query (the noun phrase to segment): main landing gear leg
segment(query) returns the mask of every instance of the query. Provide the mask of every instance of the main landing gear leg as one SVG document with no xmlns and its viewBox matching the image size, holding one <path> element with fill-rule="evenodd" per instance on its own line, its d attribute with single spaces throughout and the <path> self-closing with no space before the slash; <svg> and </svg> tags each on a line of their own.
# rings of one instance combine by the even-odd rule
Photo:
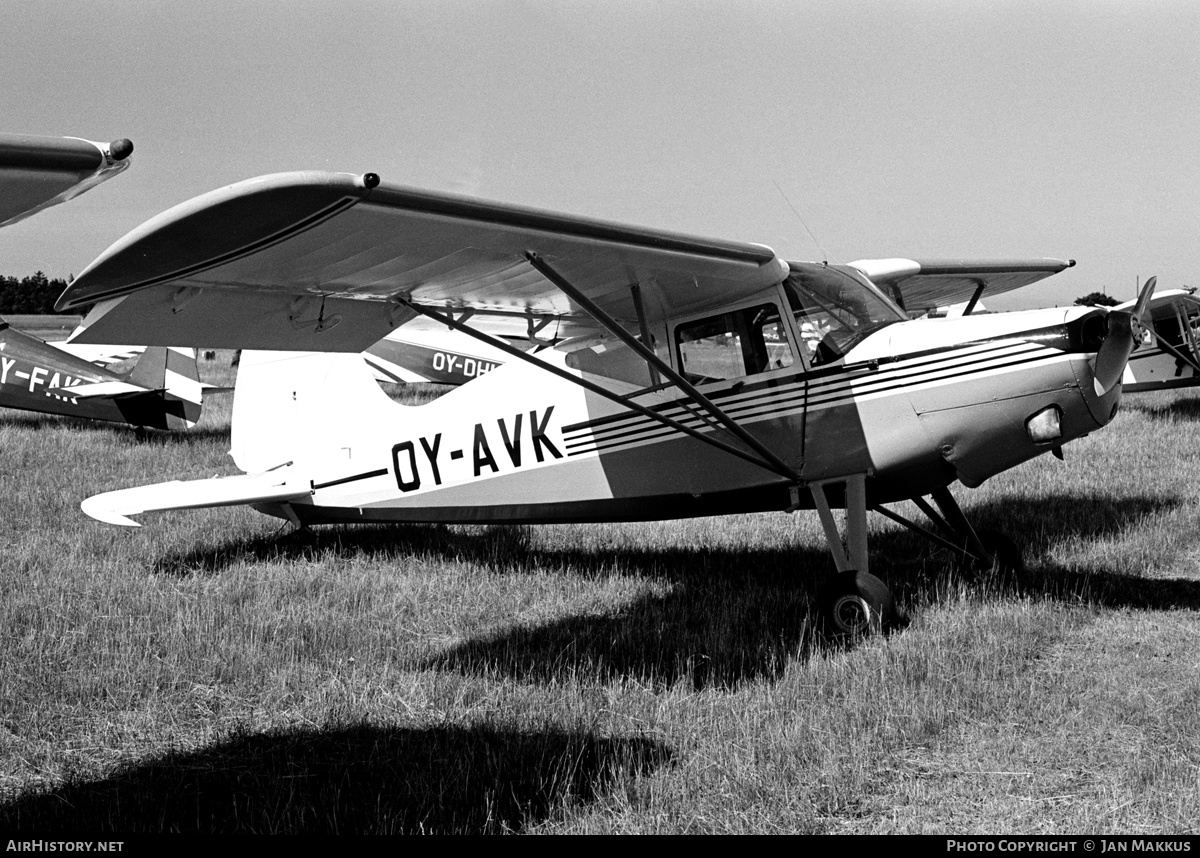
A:
<svg viewBox="0 0 1200 858">
<path fill-rule="evenodd" d="M 838 635 L 860 636 L 880 631 L 893 621 L 895 611 L 893 598 L 887 586 L 879 579 L 869 573 L 867 547 L 865 474 L 857 474 L 846 478 L 810 484 L 810 489 L 825 532 L 826 540 L 837 568 L 837 574 L 826 588 L 822 598 L 822 609 L 830 629 Z M 843 483 L 845 499 L 845 543 L 839 533 L 825 490 L 832 483 Z"/>
<path fill-rule="evenodd" d="M 1023 556 L 1019 548 L 1000 532 L 987 530 L 976 531 L 962 512 L 948 488 L 944 487 L 931 493 L 931 497 L 952 529 L 957 533 L 960 543 L 965 545 L 968 553 L 973 556 L 975 570 L 996 584 L 1018 584 L 1025 571 Z"/>
<path fill-rule="evenodd" d="M 948 488 L 944 487 L 931 492 L 930 496 L 937 509 L 922 496 L 911 499 L 944 536 L 939 535 L 882 506 L 871 507 L 876 511 L 934 542 L 959 553 L 967 559 L 975 571 L 997 583 L 1005 584 L 1018 583 L 1025 570 L 1022 553 L 1012 541 L 997 531 L 976 531 L 958 505 Z"/>
</svg>

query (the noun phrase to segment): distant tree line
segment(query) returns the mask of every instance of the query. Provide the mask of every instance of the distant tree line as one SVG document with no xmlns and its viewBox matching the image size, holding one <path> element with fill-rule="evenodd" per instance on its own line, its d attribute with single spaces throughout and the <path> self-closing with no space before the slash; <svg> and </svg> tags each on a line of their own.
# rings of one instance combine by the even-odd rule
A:
<svg viewBox="0 0 1200 858">
<path fill-rule="evenodd" d="M 1075 300 L 1075 305 L 1088 306 L 1115 306 L 1122 302 L 1101 291 L 1090 293 Z"/>
<path fill-rule="evenodd" d="M 0 316 L 7 314 L 53 314 L 55 301 L 68 285 L 68 281 L 56 278 L 51 280 L 40 270 L 34 274 L 20 279 L 15 277 L 0 275 Z"/>
</svg>

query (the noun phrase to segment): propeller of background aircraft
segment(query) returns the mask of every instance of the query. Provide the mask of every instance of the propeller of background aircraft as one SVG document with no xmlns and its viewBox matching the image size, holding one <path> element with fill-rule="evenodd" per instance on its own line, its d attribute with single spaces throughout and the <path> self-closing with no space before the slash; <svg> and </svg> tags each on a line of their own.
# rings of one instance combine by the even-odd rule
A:
<svg viewBox="0 0 1200 858">
<path fill-rule="evenodd" d="M 1114 310 L 1107 315 L 1108 332 L 1096 357 L 1094 383 L 1097 395 L 1103 396 L 1121 381 L 1130 356 L 1136 347 L 1145 340 L 1152 323 L 1147 309 L 1156 284 L 1156 276 L 1147 280 L 1132 311 Z"/>
</svg>

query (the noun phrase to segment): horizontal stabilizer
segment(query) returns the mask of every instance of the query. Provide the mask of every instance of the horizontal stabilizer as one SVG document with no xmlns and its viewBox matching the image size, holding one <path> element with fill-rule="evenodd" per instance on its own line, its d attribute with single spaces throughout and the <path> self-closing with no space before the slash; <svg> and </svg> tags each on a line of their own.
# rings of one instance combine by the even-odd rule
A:
<svg viewBox="0 0 1200 858">
<path fill-rule="evenodd" d="M 295 479 L 288 467 L 260 474 L 222 477 L 189 481 L 175 481 L 108 492 L 87 498 L 81 505 L 83 512 L 96 519 L 111 524 L 136 527 L 141 525 L 127 517 L 147 512 L 273 502 L 280 503 L 311 497 L 312 491 L 309 481 Z"/>
</svg>

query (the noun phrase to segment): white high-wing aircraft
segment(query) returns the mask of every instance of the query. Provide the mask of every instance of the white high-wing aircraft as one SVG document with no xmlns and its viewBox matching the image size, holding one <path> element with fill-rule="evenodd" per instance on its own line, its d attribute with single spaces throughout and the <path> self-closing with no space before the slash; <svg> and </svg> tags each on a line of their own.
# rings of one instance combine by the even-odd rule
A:
<svg viewBox="0 0 1200 858">
<path fill-rule="evenodd" d="M 265 350 L 243 353 L 233 407 L 232 456 L 242 475 L 117 490 L 84 500 L 83 511 L 106 522 L 133 525 L 128 516 L 148 511 L 245 504 L 300 525 L 341 522 L 564 522 L 648 520 L 772 510 L 817 509 L 839 573 L 829 587 L 826 609 L 835 629 L 851 632 L 878 628 L 894 610 L 889 589 L 868 571 L 866 513 L 875 510 L 987 564 L 994 558 L 948 491 L 954 481 L 976 487 L 991 476 L 1102 427 L 1117 413 L 1123 369 L 1142 336 L 1139 320 L 1154 284 L 1131 312 L 1077 307 L 912 322 L 863 272 L 892 287 L 925 278 L 947 289 L 972 291 L 992 281 L 1031 283 L 1070 265 L 1057 260 L 919 262 L 895 259 L 847 265 L 783 261 L 764 246 L 693 237 L 384 184 L 373 174 L 290 173 L 267 176 L 211 192 L 157 216 L 107 250 L 62 294 L 60 310 L 98 302 L 78 340 L 143 341 Z M 379 390 L 358 352 L 421 315 L 487 341 L 508 355 L 508 363 L 424 406 L 400 406 Z M 492 319 L 574 325 L 569 337 L 525 351 L 483 333 Z M 912 499 L 943 535 L 912 523 L 884 505 Z M 832 511 L 845 507 L 845 544 Z"/>
</svg>

